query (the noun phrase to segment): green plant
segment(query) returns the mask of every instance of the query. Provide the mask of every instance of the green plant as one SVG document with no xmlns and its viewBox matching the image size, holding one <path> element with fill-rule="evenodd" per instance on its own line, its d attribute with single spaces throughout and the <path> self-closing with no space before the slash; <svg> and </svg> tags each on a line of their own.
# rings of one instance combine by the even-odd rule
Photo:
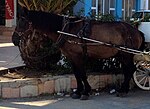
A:
<svg viewBox="0 0 150 109">
<path fill-rule="evenodd" d="M 47 12 L 52 12 L 58 14 L 65 12 L 68 10 L 71 10 L 72 6 L 75 5 L 78 0 L 18 0 L 18 3 L 23 7 L 25 7 L 29 10 L 37 10 L 37 11 L 39 10 Z"/>
<path fill-rule="evenodd" d="M 144 16 L 144 18 L 140 21 L 145 22 L 150 22 L 150 15 L 146 13 Z"/>
<path fill-rule="evenodd" d="M 110 22 L 115 21 L 115 19 L 113 15 L 109 14 L 104 14 L 106 15 L 102 15 L 100 20 L 104 22 Z"/>
<path fill-rule="evenodd" d="M 138 28 L 138 27 L 141 23 L 142 22 L 150 22 L 150 17 L 149 13 L 146 13 L 142 12 L 143 16 L 142 14 L 142 18 L 141 19 L 141 15 L 137 13 L 138 14 L 134 14 L 136 15 L 132 17 L 134 18 L 130 18 L 125 21 L 131 24 L 131 25 L 137 28 Z M 139 18 L 139 16 L 140 16 L 140 17 Z"/>
<path fill-rule="evenodd" d="M 100 13 L 101 14 L 95 15 L 90 14 L 92 15 L 90 15 L 92 19 L 99 21 L 106 22 L 110 22 L 115 21 L 115 17 L 111 14 L 104 14 L 104 15 Z"/>
</svg>

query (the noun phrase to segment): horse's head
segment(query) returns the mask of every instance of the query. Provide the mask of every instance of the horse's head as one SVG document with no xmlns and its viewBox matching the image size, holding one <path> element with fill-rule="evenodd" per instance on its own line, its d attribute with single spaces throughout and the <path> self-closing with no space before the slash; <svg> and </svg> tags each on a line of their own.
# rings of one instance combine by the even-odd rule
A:
<svg viewBox="0 0 150 109">
<path fill-rule="evenodd" d="M 24 12 L 23 10 L 19 17 L 17 23 L 15 30 L 12 36 L 12 41 L 15 46 L 19 46 L 19 43 L 22 36 L 23 35 L 29 30 L 32 30 L 32 24 L 28 19 L 27 15 L 27 11 L 25 8 Z"/>
<path fill-rule="evenodd" d="M 73 18 L 68 17 L 68 19 L 67 23 L 65 23 L 66 17 L 59 15 L 51 13 L 44 12 L 40 11 L 27 10 L 26 8 L 23 8 L 23 10 L 19 17 L 15 31 L 12 37 L 12 41 L 14 44 L 14 45 L 18 46 L 20 41 L 21 35 L 22 37 L 25 33 L 25 36 L 28 36 L 26 35 L 28 31 L 29 30 L 33 30 L 33 28 L 44 33 L 49 35 L 51 39 L 53 39 L 54 42 L 57 38 L 57 31 L 64 31 L 69 32 L 75 34 L 77 34 L 83 28 L 84 24 L 83 20 L 80 20 L 82 19 L 75 17 L 71 17 Z M 65 25 L 65 24 L 67 24 L 66 28 Z M 66 29 L 63 29 L 64 28 Z"/>
</svg>

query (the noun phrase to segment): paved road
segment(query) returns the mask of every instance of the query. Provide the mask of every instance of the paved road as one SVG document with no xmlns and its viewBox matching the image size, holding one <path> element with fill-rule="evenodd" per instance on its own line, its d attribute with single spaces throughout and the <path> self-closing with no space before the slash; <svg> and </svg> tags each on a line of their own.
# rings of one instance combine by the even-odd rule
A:
<svg viewBox="0 0 150 109">
<path fill-rule="evenodd" d="M 58 98 L 50 96 L 41 97 L 31 98 L 10 99 L 6 99 L 4 100 L 0 99 L 0 109 L 150 109 L 150 92 L 148 91 L 135 90 L 135 92 L 133 92 L 133 91 L 129 93 L 128 97 L 122 98 L 116 97 L 115 95 L 111 95 L 105 92 L 99 94 L 101 95 L 97 96 L 94 96 L 94 95 L 90 97 L 90 100 L 84 101 L 71 99 L 70 97 L 58 97 Z"/>
<path fill-rule="evenodd" d="M 20 56 L 20 53 L 18 47 L 15 46 L 11 43 L 0 43 L 0 69 L 11 68 L 24 65 L 22 60 Z"/>
</svg>

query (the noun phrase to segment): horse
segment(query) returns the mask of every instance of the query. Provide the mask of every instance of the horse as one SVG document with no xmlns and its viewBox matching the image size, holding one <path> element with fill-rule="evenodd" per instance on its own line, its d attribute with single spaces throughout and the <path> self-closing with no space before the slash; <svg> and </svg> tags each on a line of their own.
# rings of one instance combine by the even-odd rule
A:
<svg viewBox="0 0 150 109">
<path fill-rule="evenodd" d="M 87 37 L 94 40 L 100 41 L 114 45 L 120 46 L 124 46 L 130 48 L 138 50 L 142 50 L 144 43 L 144 37 L 143 33 L 138 30 L 127 23 L 119 21 L 107 22 L 101 22 L 94 20 L 92 20 L 88 21 L 82 18 L 71 18 L 67 17 L 67 21 L 65 16 L 40 11 L 36 11 L 24 9 L 24 14 L 20 18 L 18 21 L 17 27 L 16 27 L 14 36 L 15 35 L 19 35 L 17 34 L 20 33 L 24 34 L 25 29 L 26 31 L 31 29 L 31 27 L 48 35 L 48 37 L 58 45 L 63 55 L 64 54 L 70 61 L 72 66 L 73 72 L 75 76 L 77 84 L 77 90 L 72 94 L 72 98 L 74 99 L 78 99 L 85 100 L 89 99 L 90 94 L 91 90 L 91 87 L 87 79 L 86 71 L 84 65 L 84 61 L 86 56 L 89 58 L 100 59 L 104 59 L 116 56 L 116 58 L 117 56 L 122 64 L 122 67 L 124 76 L 124 80 L 121 85 L 121 86 L 118 91 L 117 95 L 120 96 L 126 95 L 129 91 L 129 83 L 131 79 L 136 68 L 133 61 L 134 54 L 122 51 L 123 50 L 118 50 L 116 47 L 99 44 L 84 40 L 82 37 Z M 80 38 L 76 38 L 58 33 L 58 31 L 63 31 L 69 33 L 74 34 L 78 36 L 83 36 Z M 20 24 L 24 25 L 24 31 L 20 30 Z"/>
</svg>

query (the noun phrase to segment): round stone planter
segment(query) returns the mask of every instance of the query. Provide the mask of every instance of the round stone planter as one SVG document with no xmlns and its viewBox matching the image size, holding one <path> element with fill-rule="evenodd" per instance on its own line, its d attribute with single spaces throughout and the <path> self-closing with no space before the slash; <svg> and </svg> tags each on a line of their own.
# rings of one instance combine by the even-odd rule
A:
<svg viewBox="0 0 150 109">
<path fill-rule="evenodd" d="M 21 79 L 17 79 L 5 81 L 0 81 L 0 97 L 3 98 L 15 98 L 26 97 L 30 97 L 37 96 L 43 94 L 52 94 L 62 92 L 69 92 L 72 90 L 70 89 L 76 88 L 76 81 L 73 75 L 64 75 L 62 76 L 51 76 L 40 78 L 33 78 Z M 100 75 L 90 75 L 88 76 L 88 80 L 93 90 L 94 89 L 105 88 L 111 84 L 116 84 L 116 82 L 121 82 L 123 78 L 123 76 L 121 75 L 114 75 L 108 74 L 102 75 L 102 74 Z"/>
</svg>

